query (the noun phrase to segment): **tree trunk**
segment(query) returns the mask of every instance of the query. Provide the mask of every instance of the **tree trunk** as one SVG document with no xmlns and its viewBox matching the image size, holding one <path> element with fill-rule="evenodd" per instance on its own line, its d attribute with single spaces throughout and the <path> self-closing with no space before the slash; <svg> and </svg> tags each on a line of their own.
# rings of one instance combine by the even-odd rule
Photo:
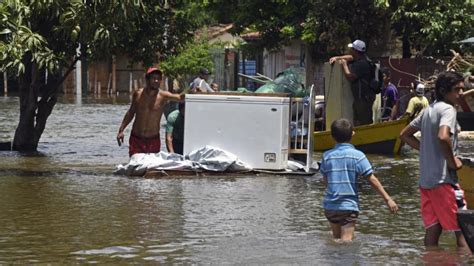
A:
<svg viewBox="0 0 474 266">
<path fill-rule="evenodd" d="M 409 39 L 410 34 L 405 27 L 404 32 L 402 38 L 402 47 L 403 53 L 402 57 L 405 58 L 411 58 L 411 45 Z"/>
<path fill-rule="evenodd" d="M 20 118 L 15 134 L 12 149 L 20 151 L 35 151 L 37 147 L 37 141 L 35 144 L 34 135 L 34 125 L 37 106 L 38 87 L 37 86 L 39 72 L 36 64 L 30 63 L 31 55 L 27 55 L 23 61 L 25 65 L 25 72 L 19 76 L 19 82 L 20 110 Z"/>
<path fill-rule="evenodd" d="M 20 119 L 15 134 L 12 149 L 18 151 L 22 151 L 29 152 L 37 150 L 38 143 L 46 125 L 46 122 L 54 107 L 57 101 L 57 93 L 58 89 L 69 73 L 73 70 L 74 66 L 78 59 L 77 57 L 69 67 L 65 74 L 61 77 L 50 75 L 47 81 L 43 81 L 41 78 L 42 71 L 38 68 L 37 64 L 31 61 L 31 56 L 27 55 L 24 60 L 25 68 L 25 73 L 20 75 L 19 79 L 20 101 Z M 37 99 L 41 91 L 41 100 Z"/>
</svg>

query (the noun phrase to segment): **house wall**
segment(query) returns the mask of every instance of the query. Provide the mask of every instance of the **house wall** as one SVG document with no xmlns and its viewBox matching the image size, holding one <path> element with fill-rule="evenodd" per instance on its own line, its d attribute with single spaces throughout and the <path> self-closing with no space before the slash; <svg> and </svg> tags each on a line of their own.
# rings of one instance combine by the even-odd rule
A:
<svg viewBox="0 0 474 266">
<path fill-rule="evenodd" d="M 127 93 L 134 89 L 140 88 L 145 86 L 145 80 L 144 76 L 145 72 L 145 67 L 140 63 L 135 63 L 131 66 L 130 59 L 126 56 L 120 55 L 115 58 L 116 76 L 115 81 L 117 93 Z M 83 86 L 87 86 L 87 94 L 99 94 L 113 93 L 112 66 L 113 62 L 112 58 L 104 61 L 90 62 L 87 63 L 86 82 Z M 76 91 L 76 82 L 75 69 L 65 80 L 62 86 L 62 91 L 67 94 L 74 94 Z M 82 65 L 84 68 L 84 63 Z"/>
<path fill-rule="evenodd" d="M 305 67 L 305 87 L 308 88 L 314 84 L 316 93 L 318 95 L 324 95 L 324 63 L 326 62 L 320 59 L 312 57 L 309 47 L 303 42 L 295 39 L 290 45 L 283 48 L 276 52 L 270 52 L 266 49 L 263 53 L 263 74 L 271 78 L 275 78 L 278 73 L 289 67 Z"/>
<path fill-rule="evenodd" d="M 305 83 L 306 87 L 310 86 L 314 84 L 315 90 L 316 95 L 324 95 L 325 93 L 324 65 L 325 62 L 313 57 L 309 50 L 309 46 L 306 49 L 306 58 L 305 63 L 306 77 Z"/>
<path fill-rule="evenodd" d="M 280 51 L 273 52 L 266 50 L 263 53 L 263 75 L 274 79 L 278 73 L 282 72 L 285 69 L 291 67 L 305 67 L 306 59 L 306 47 L 303 41 L 296 40 L 291 42 L 291 44 L 279 50 Z"/>
</svg>

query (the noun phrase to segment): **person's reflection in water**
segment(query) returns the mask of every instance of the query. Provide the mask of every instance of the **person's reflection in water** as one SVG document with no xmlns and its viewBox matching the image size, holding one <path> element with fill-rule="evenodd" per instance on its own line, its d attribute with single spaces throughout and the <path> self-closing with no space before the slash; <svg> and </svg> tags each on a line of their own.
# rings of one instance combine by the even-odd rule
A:
<svg viewBox="0 0 474 266">
<path fill-rule="evenodd" d="M 461 265 L 466 264 L 468 260 L 469 254 L 464 251 L 460 250 L 456 251 L 452 250 L 446 250 L 436 247 L 428 247 L 422 254 L 421 258 L 422 262 L 426 265 Z"/>
</svg>

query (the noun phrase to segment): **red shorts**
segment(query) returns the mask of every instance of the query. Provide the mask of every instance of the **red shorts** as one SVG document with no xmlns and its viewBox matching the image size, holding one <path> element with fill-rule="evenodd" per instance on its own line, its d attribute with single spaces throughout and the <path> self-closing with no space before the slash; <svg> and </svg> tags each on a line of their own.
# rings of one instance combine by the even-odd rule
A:
<svg viewBox="0 0 474 266">
<path fill-rule="evenodd" d="M 161 146 L 160 135 L 144 138 L 146 137 L 140 137 L 133 134 L 131 134 L 129 141 L 129 154 L 130 158 L 133 154 L 140 153 L 155 153 L 160 152 Z"/>
<path fill-rule="evenodd" d="M 456 203 L 455 190 L 451 184 L 442 184 L 432 189 L 426 189 L 420 188 L 421 200 L 421 213 L 425 229 L 439 223 L 444 231 L 459 231 L 460 229 L 457 219 L 458 204 Z M 465 205 L 464 198 L 463 200 Z"/>
</svg>

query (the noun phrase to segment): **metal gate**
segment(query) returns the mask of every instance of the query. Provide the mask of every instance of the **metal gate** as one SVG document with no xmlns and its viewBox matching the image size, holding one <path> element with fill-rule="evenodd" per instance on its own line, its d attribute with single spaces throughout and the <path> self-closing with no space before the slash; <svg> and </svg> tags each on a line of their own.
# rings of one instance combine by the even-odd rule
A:
<svg viewBox="0 0 474 266">
<path fill-rule="evenodd" d="M 309 172 L 312 164 L 312 160 L 314 145 L 314 138 L 313 136 L 315 119 L 315 96 L 314 83 L 310 89 L 310 93 L 309 97 L 299 98 L 291 98 L 289 135 L 290 139 L 289 143 L 290 143 L 289 155 L 294 155 L 298 158 L 302 158 L 306 162 L 305 171 Z"/>
</svg>

